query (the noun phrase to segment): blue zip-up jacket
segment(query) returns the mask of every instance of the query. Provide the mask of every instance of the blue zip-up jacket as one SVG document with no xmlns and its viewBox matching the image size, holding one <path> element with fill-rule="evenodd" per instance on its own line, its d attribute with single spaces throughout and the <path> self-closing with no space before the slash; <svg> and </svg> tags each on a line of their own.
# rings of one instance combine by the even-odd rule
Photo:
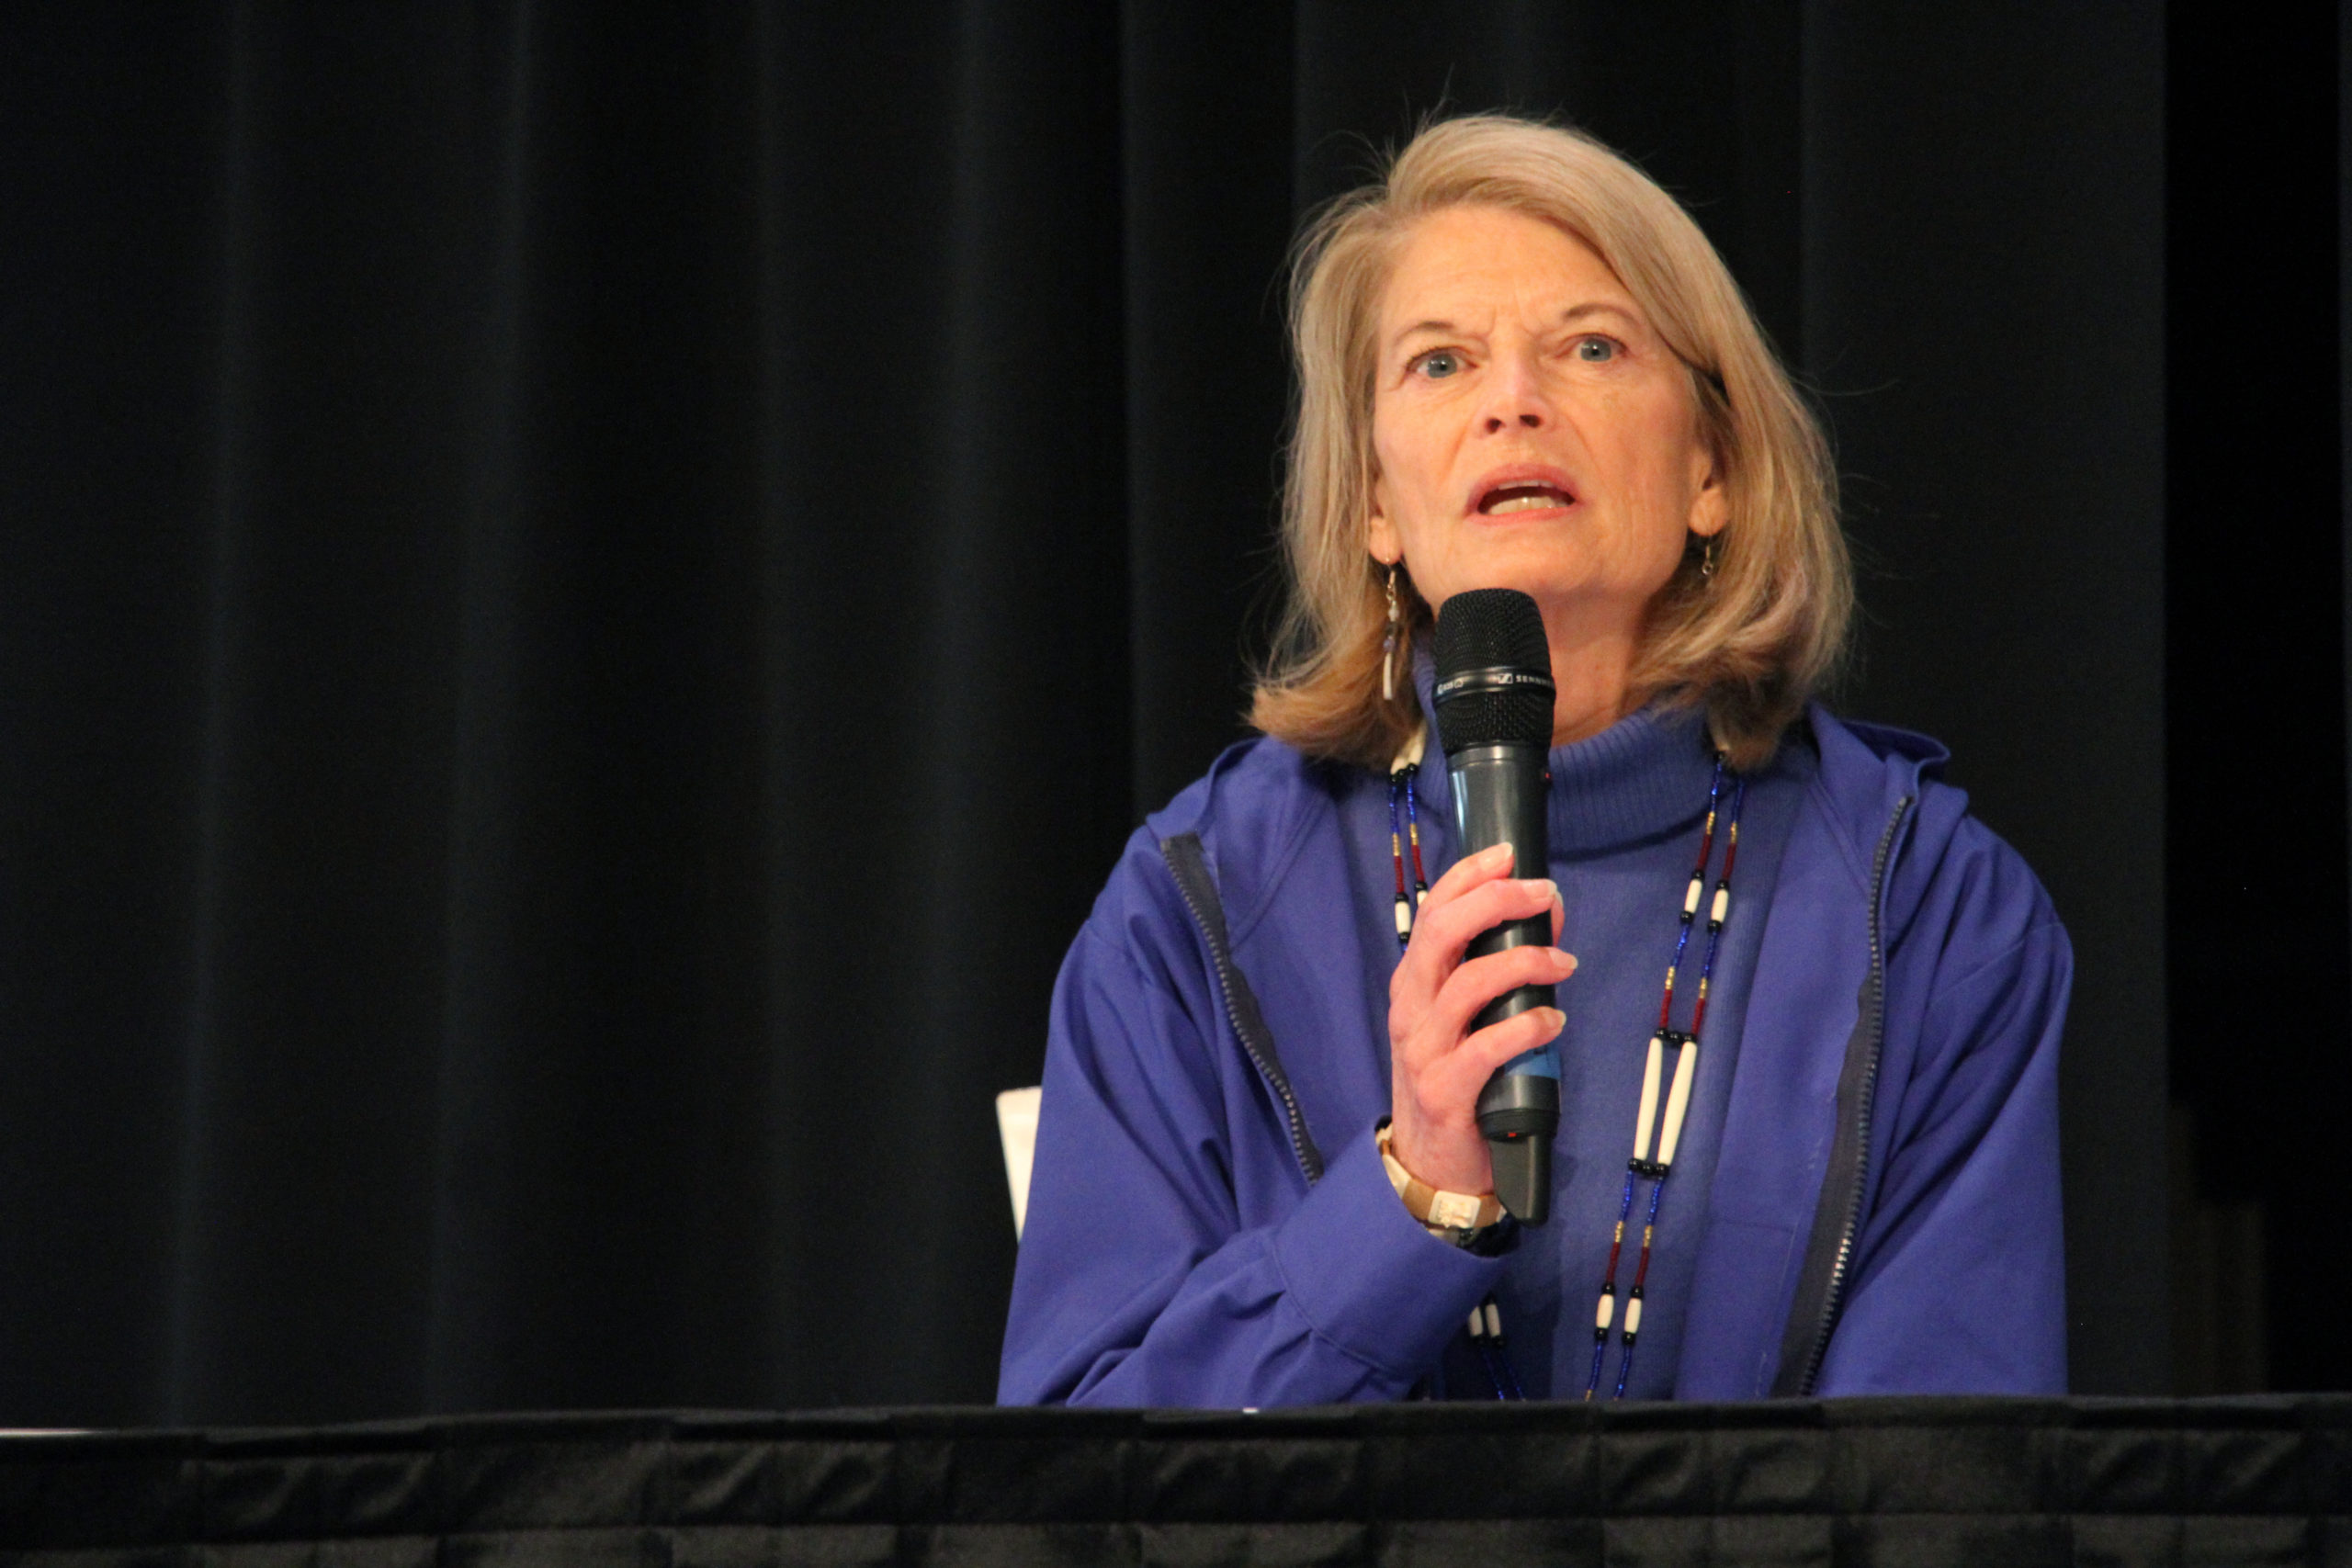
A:
<svg viewBox="0 0 2352 1568">
<path fill-rule="evenodd" d="M 1395 954 L 1364 953 L 1341 800 L 1385 781 L 1261 740 L 1236 747 L 1136 833 L 1070 952 L 1055 991 L 1035 1161 L 1001 1367 L 1001 1401 L 1237 1407 L 1403 1397 L 1426 1375 L 1502 1266 L 1431 1237 L 1398 1202 L 1372 1143 L 1390 1103 L 1385 990 Z M 1789 836 L 1758 958 L 1684 1330 L 1676 1395 L 1686 1400 L 1905 1393 L 2064 1393 L 2065 1377 L 2056 1084 L 2072 957 L 2062 925 L 2031 871 L 1938 777 L 1946 752 L 1915 734 L 1839 721 L 1816 706 L 1809 719 L 1820 761 Z M 1451 860 L 1447 773 L 1433 747 L 1419 777 L 1431 875 Z"/>
</svg>

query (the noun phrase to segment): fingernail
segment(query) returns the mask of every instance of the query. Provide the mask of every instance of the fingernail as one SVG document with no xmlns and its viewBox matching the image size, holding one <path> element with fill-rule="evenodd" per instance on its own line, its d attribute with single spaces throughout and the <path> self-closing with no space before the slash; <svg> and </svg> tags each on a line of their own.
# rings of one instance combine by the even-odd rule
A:
<svg viewBox="0 0 2352 1568">
<path fill-rule="evenodd" d="M 1481 865 L 1490 868 L 1498 868 L 1509 863 L 1512 856 L 1512 846 L 1507 841 L 1490 847 L 1480 855 Z"/>
<path fill-rule="evenodd" d="M 1558 897 L 1558 890 L 1555 884 L 1550 879 L 1532 879 L 1522 884 L 1530 894 L 1549 902 Z"/>
<path fill-rule="evenodd" d="M 1553 949 L 1555 965 L 1564 976 L 1573 972 L 1577 966 L 1577 961 L 1574 955 L 1563 950 Z"/>
<path fill-rule="evenodd" d="M 1539 1010 L 1544 1016 L 1544 1027 L 1548 1034 L 1555 1035 L 1561 1032 L 1565 1025 L 1565 1013 L 1554 1007 Z"/>
</svg>

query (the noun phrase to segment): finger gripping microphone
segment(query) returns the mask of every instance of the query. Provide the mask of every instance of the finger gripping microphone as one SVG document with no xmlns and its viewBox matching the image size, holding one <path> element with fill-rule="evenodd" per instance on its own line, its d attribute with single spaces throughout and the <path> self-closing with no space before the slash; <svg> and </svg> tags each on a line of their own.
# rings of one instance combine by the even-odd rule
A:
<svg viewBox="0 0 2352 1568">
<path fill-rule="evenodd" d="M 1555 695 L 1547 643 L 1539 610 L 1530 596 L 1506 588 L 1460 592 L 1444 602 L 1434 637 L 1436 722 L 1450 773 L 1457 840 L 1464 858 L 1508 840 L 1514 850 L 1514 876 L 1539 877 L 1548 874 L 1546 796 Z M 1496 1195 L 1505 1209 L 1524 1224 L 1543 1224 L 1549 1213 L 1553 1141 L 1560 1120 L 1559 1066 L 1556 1043 L 1545 1043 L 1498 1068 L 1479 1096 L 1476 1121 L 1489 1145 Z M 1549 913 L 1499 923 L 1468 943 L 1468 958 L 1524 945 L 1550 945 L 1552 934 Z M 1474 1017 L 1473 1031 L 1533 1009 L 1555 1005 L 1554 987 L 1530 984 L 1504 993 Z"/>
</svg>

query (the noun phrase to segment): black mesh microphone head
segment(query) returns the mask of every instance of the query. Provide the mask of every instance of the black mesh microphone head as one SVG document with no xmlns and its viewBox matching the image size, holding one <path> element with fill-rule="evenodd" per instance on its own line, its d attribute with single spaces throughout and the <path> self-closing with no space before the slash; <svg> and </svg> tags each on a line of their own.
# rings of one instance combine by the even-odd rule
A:
<svg viewBox="0 0 2352 1568">
<path fill-rule="evenodd" d="M 1553 724 L 1555 691 L 1544 629 L 1535 601 L 1520 591 L 1500 588 L 1466 591 L 1446 599 L 1438 619 L 1434 637 L 1437 723 L 1443 750 L 1450 755 L 1468 747 L 1502 743 L 1549 745 Z"/>
</svg>

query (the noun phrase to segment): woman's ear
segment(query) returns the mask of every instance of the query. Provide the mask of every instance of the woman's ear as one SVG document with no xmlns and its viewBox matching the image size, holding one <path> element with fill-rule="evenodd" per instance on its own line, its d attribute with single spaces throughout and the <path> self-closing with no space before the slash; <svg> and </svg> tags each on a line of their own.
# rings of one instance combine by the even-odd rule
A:
<svg viewBox="0 0 2352 1568">
<path fill-rule="evenodd" d="M 1367 522 L 1367 547 L 1370 554 L 1385 565 L 1395 565 L 1402 560 L 1402 546 L 1394 525 L 1381 508 L 1375 492 L 1373 511 Z"/>
<path fill-rule="evenodd" d="M 1702 466 L 1687 524 L 1689 532 L 1702 538 L 1710 538 L 1722 531 L 1728 522 L 1728 496 L 1722 479 L 1722 470 L 1713 455 L 1702 447 L 1695 459 Z"/>
<path fill-rule="evenodd" d="M 1363 491 L 1368 510 L 1366 540 L 1368 552 L 1386 566 L 1402 562 L 1403 544 L 1386 506 L 1385 485 L 1375 457 L 1368 458 L 1363 479 Z"/>
</svg>

